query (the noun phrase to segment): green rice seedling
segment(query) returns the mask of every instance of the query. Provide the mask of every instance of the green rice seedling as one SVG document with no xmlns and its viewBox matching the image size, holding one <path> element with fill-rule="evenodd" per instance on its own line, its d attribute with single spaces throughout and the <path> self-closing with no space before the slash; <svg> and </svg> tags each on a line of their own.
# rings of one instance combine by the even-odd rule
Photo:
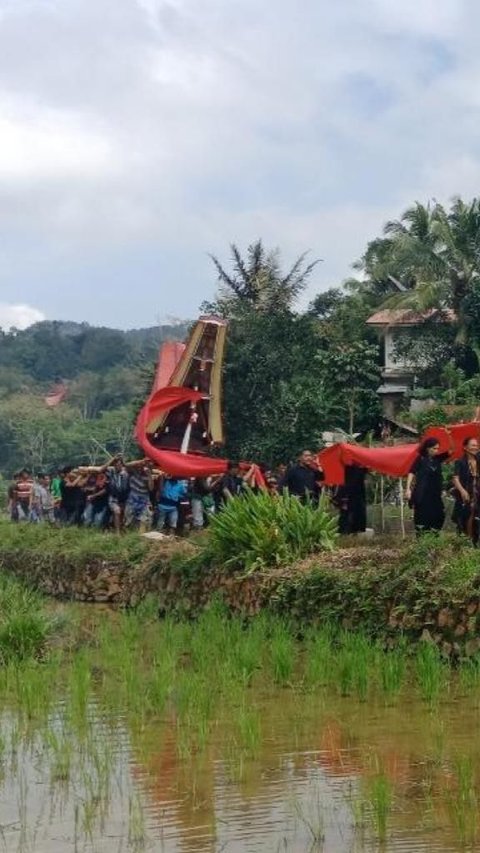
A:
<svg viewBox="0 0 480 853">
<path fill-rule="evenodd" d="M 346 803 L 350 810 L 352 816 L 354 831 L 360 836 L 361 848 L 363 850 L 363 844 L 367 822 L 369 809 L 367 801 L 364 793 L 360 791 L 350 782 L 345 792 L 344 797 Z"/>
<path fill-rule="evenodd" d="M 326 629 L 316 630 L 307 638 L 306 650 L 305 681 L 307 686 L 315 688 L 321 686 L 329 685 L 332 681 L 334 670 L 334 664 L 331 633 L 328 627 Z"/>
<path fill-rule="evenodd" d="M 88 707 L 91 695 L 91 671 L 89 658 L 86 652 L 80 652 L 75 655 L 71 668 L 69 684 L 70 712 L 72 720 L 79 725 L 84 724 L 87 718 Z"/>
<path fill-rule="evenodd" d="M 455 771 L 454 787 L 447 797 L 447 803 L 452 823 L 462 848 L 468 847 L 473 850 L 478 834 L 478 811 L 479 803 L 475 783 L 473 763 L 471 756 L 464 755 L 457 757 L 454 763 Z"/>
<path fill-rule="evenodd" d="M 381 843 L 385 842 L 387 837 L 388 821 L 390 815 L 393 807 L 393 789 L 389 779 L 382 771 L 369 780 L 367 798 L 370 811 L 370 815 L 374 829 L 378 838 Z"/>
<path fill-rule="evenodd" d="M 246 630 L 239 630 L 234 640 L 229 647 L 227 664 L 229 664 L 233 676 L 239 679 L 242 684 L 246 686 L 250 683 L 254 675 L 261 666 L 263 651 L 264 637 L 250 625 Z"/>
<path fill-rule="evenodd" d="M 213 712 L 217 698 L 210 683 L 203 678 L 201 674 L 195 673 L 184 673 L 177 685 L 174 696 L 174 701 L 177 714 L 178 726 L 182 731 L 182 739 L 189 741 L 189 749 L 194 742 L 199 748 L 204 748 L 208 740 Z"/>
<path fill-rule="evenodd" d="M 152 670 L 147 675 L 143 691 L 145 707 L 148 711 L 157 715 L 163 712 L 172 689 L 174 677 L 174 663 L 169 655 L 166 655 L 159 660 L 153 661 Z"/>
<path fill-rule="evenodd" d="M 52 686 L 42 665 L 34 660 L 12 667 L 15 679 L 15 698 L 21 714 L 30 720 L 41 716 L 46 717 L 49 712 L 52 700 Z"/>
<path fill-rule="evenodd" d="M 261 731 L 260 714 L 255 708 L 249 707 L 244 704 L 237 712 L 236 722 L 238 727 L 239 735 L 239 741 L 241 746 L 249 756 L 254 757 L 258 754 L 258 750 L 261 742 Z"/>
<path fill-rule="evenodd" d="M 360 632 L 353 634 L 349 633 L 345 638 L 344 642 L 345 648 L 350 650 L 352 656 L 353 676 L 353 683 L 359 699 L 364 702 L 367 697 L 370 685 L 373 679 L 374 663 L 375 661 L 374 648 L 368 638 Z"/>
<path fill-rule="evenodd" d="M 188 760 L 192 756 L 195 747 L 191 730 L 182 720 L 178 719 L 176 725 L 176 738 L 175 742 L 177 755 L 183 761 Z"/>
<path fill-rule="evenodd" d="M 50 774 L 52 782 L 66 782 L 70 779 L 73 750 L 73 741 L 63 733 L 59 734 L 55 731 L 51 729 L 46 731 L 45 740 L 47 746 L 52 756 L 50 768 Z"/>
<path fill-rule="evenodd" d="M 282 621 L 277 621 L 273 629 L 269 642 L 269 652 L 274 683 L 284 686 L 290 683 L 294 672 L 296 652 L 294 640 L 286 625 Z"/>
<path fill-rule="evenodd" d="M 81 831 L 87 840 L 93 845 L 95 828 L 96 828 L 98 817 L 99 802 L 96 796 L 88 796 L 80 799 L 80 821 Z"/>
<path fill-rule="evenodd" d="M 0 657 L 4 663 L 9 660 L 24 660 L 31 657 L 40 655 L 45 645 L 49 632 L 49 626 L 42 613 L 19 613 L 5 619 L 0 625 Z"/>
<path fill-rule="evenodd" d="M 18 786 L 17 807 L 19 819 L 19 829 L 18 850 L 23 851 L 28 849 L 28 818 L 27 809 L 29 788 L 28 787 L 28 783 L 24 772 L 22 772 L 18 780 Z"/>
<path fill-rule="evenodd" d="M 136 853 L 140 853 L 146 849 L 147 841 L 145 818 L 143 807 L 139 797 L 135 795 L 129 795 L 128 841 L 129 849 Z"/>
<path fill-rule="evenodd" d="M 11 660 L 16 661 L 26 660 L 32 657 L 39 657 L 44 653 L 47 642 L 55 626 L 54 621 L 47 616 L 41 597 L 36 593 L 6 575 L 1 575 L 0 580 L 0 661 L 4 664 Z"/>
<path fill-rule="evenodd" d="M 430 643 L 421 643 L 417 652 L 415 662 L 415 667 L 417 680 L 421 694 L 423 699 L 430 703 L 437 702 L 447 683 L 447 669 L 446 665 L 442 660 L 437 647 Z"/>
<path fill-rule="evenodd" d="M 480 660 L 477 658 L 471 658 L 461 663 L 459 669 L 458 680 L 459 686 L 461 691 L 469 695 L 473 693 L 478 693 L 480 686 Z"/>
<path fill-rule="evenodd" d="M 337 651 L 335 656 L 336 672 L 336 680 L 341 696 L 349 696 L 353 691 L 355 681 L 356 671 L 355 667 L 356 663 L 355 655 L 351 647 L 347 646 L 341 646 Z"/>
<path fill-rule="evenodd" d="M 336 681 L 342 696 L 350 695 L 354 690 L 361 701 L 365 701 L 373 678 L 375 657 L 373 648 L 367 637 L 360 633 L 345 632 L 339 639 L 339 646 L 334 655 L 336 674 Z"/>
<path fill-rule="evenodd" d="M 293 811 L 296 819 L 307 831 L 309 836 L 310 844 L 307 850 L 312 851 L 324 850 L 325 838 L 325 809 L 321 799 L 320 793 L 318 790 L 306 801 L 298 797 L 294 797 L 293 802 Z"/>
<path fill-rule="evenodd" d="M 378 656 L 378 664 L 379 678 L 381 690 L 386 702 L 392 702 L 397 697 L 401 690 L 404 682 L 406 671 L 406 655 L 403 649 L 394 649 L 386 651 L 380 648 Z"/>
<path fill-rule="evenodd" d="M 245 753 L 239 746 L 236 738 L 232 737 L 228 740 L 224 751 L 226 774 L 229 782 L 238 784 L 244 779 L 245 773 L 245 762 L 246 758 Z"/>
</svg>

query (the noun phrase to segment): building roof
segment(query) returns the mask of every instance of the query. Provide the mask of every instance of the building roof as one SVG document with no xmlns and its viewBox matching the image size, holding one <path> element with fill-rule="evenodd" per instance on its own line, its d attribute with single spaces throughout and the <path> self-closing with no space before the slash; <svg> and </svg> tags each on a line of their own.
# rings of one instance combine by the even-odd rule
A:
<svg viewBox="0 0 480 853">
<path fill-rule="evenodd" d="M 408 308 L 401 309 L 383 309 L 370 316 L 366 321 L 366 325 L 377 326 L 406 326 L 419 325 L 430 319 L 435 319 L 439 322 L 453 322 L 455 319 L 455 313 L 450 309 L 429 309 L 423 312 L 418 312 Z"/>
<path fill-rule="evenodd" d="M 377 394 L 381 395 L 384 394 L 405 394 L 409 390 L 409 386 L 405 384 L 395 384 L 384 384 L 380 385 L 377 389 Z"/>
</svg>

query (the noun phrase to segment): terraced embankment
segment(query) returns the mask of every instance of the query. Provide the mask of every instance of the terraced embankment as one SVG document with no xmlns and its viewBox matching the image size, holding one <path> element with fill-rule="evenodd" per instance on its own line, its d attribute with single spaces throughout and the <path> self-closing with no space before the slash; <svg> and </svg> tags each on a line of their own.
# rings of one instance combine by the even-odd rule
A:
<svg viewBox="0 0 480 853">
<path fill-rule="evenodd" d="M 477 552 L 455 538 L 425 539 L 418 543 L 381 543 L 356 547 L 337 547 L 333 552 L 323 553 L 293 565 L 244 574 L 208 564 L 205 546 L 181 540 L 152 542 L 132 534 L 121 538 L 79 530 L 13 526 L 4 523 L 0 527 L 0 567 L 42 593 L 62 599 L 133 607 L 148 595 L 157 598 L 160 615 L 173 612 L 182 617 L 192 617 L 219 596 L 232 611 L 251 617 L 265 609 L 290 617 L 300 625 L 329 621 L 354 629 L 359 628 L 391 642 L 402 635 L 413 641 L 420 638 L 436 643 L 446 655 L 472 655 L 480 649 L 480 569 Z"/>
</svg>

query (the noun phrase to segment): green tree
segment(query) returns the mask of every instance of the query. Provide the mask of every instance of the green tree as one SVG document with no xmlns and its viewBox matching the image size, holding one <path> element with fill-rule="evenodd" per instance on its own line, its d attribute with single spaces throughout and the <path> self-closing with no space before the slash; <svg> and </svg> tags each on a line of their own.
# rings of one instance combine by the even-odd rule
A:
<svg viewBox="0 0 480 853">
<path fill-rule="evenodd" d="M 332 392 L 336 391 L 337 405 L 342 413 L 344 421 L 347 414 L 348 434 L 352 434 L 357 426 L 361 427 L 365 426 L 365 416 L 372 417 L 378 413 L 378 400 L 375 391 L 380 379 L 379 354 L 378 347 L 360 339 L 349 343 L 335 344 L 328 349 L 317 353 L 316 361 L 322 372 L 329 380 Z"/>
<path fill-rule="evenodd" d="M 246 259 L 242 258 L 240 251 L 235 244 L 231 244 L 232 264 L 232 273 L 227 272 L 215 255 L 210 256 L 216 268 L 220 285 L 220 292 L 215 308 L 227 316 L 234 315 L 239 309 L 246 308 L 266 312 L 272 310 L 276 312 L 291 309 L 306 285 L 311 274 L 318 263 L 318 259 L 306 264 L 307 253 L 301 253 L 287 273 L 282 272 L 280 265 L 280 254 L 278 249 L 267 251 L 264 247 L 262 241 L 259 240 L 248 246 Z"/>
<path fill-rule="evenodd" d="M 430 308 L 442 310 L 449 308 L 455 312 L 456 344 L 460 346 L 468 345 L 474 350 L 480 365 L 480 317 L 471 311 L 474 306 L 480 307 L 480 199 L 474 198 L 469 204 L 457 197 L 448 209 L 439 203 L 424 205 L 417 202 L 405 211 L 400 220 L 388 222 L 384 230 L 384 239 L 378 239 L 369 244 L 363 257 L 357 266 L 362 270 L 366 278 L 364 286 L 367 290 L 386 293 L 397 287 L 395 304 L 423 311 Z"/>
</svg>

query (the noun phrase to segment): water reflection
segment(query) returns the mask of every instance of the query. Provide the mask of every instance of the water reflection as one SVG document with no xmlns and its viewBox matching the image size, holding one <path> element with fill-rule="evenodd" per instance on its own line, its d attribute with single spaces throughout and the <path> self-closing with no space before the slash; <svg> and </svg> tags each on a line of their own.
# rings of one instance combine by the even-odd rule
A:
<svg viewBox="0 0 480 853">
<path fill-rule="evenodd" d="M 289 689 L 275 689 L 252 697 L 243 733 L 231 711 L 217 718 L 203 744 L 188 741 L 172 709 L 167 707 L 163 720 L 102 710 L 100 703 L 90 702 L 73 727 L 70 709 L 60 703 L 45 719 L 29 719 L 12 708 L 3 712 L 1 729 L 0 850 L 57 853 L 69 851 L 156 851 L 194 853 L 325 850 L 329 853 L 366 850 L 443 852 L 477 848 L 471 842 L 476 830 L 476 793 L 480 769 L 480 736 L 478 732 L 478 704 L 474 696 L 453 696 L 433 710 L 412 696 L 400 695 L 396 706 L 386 707 L 379 701 L 360 702 L 348 696 L 302 694 Z M 374 784 L 381 777 L 393 791 L 386 843 L 380 845 L 373 812 L 381 807 Z"/>
</svg>

